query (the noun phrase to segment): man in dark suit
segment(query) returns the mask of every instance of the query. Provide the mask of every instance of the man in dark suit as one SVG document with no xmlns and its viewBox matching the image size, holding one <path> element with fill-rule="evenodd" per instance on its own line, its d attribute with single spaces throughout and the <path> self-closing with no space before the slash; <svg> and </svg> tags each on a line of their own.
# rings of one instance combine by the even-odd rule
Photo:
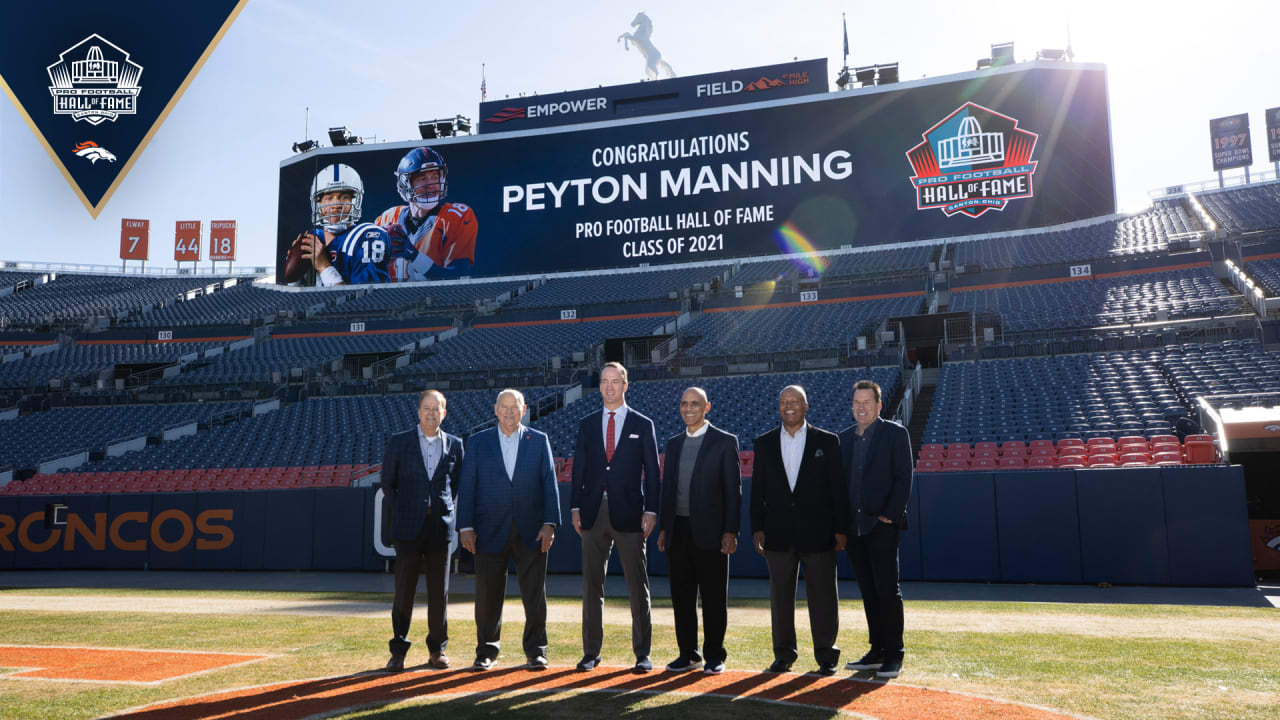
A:
<svg viewBox="0 0 1280 720">
<path fill-rule="evenodd" d="M 580 420 L 572 471 L 571 508 L 573 526 L 582 538 L 583 576 L 583 634 L 584 656 L 577 666 L 580 671 L 592 671 L 601 661 L 605 575 L 611 549 L 616 543 L 630 597 L 633 651 L 636 657 L 635 672 L 651 672 L 651 612 L 645 541 L 658 522 L 660 476 L 654 425 L 650 419 L 626 405 L 627 373 L 621 363 L 609 362 L 602 368 L 599 385 L 604 407 Z"/>
<path fill-rule="evenodd" d="M 549 550 L 561 519 L 553 456 L 547 435 L 522 424 L 526 402 L 521 392 L 509 388 L 499 392 L 494 410 L 499 424 L 469 437 L 460 480 L 458 519 L 461 546 L 475 554 L 475 616 L 478 642 L 474 670 L 489 670 L 498 656 L 509 556 L 514 558 L 526 619 L 522 646 L 529 670 L 548 669 L 546 624 L 547 610 L 545 582 Z"/>
<path fill-rule="evenodd" d="M 770 575 L 771 620 L 775 662 L 767 669 L 771 672 L 788 672 L 798 656 L 794 614 L 798 568 L 804 568 L 811 631 L 820 675 L 834 675 L 841 650 L 835 645 L 839 627 L 836 554 L 846 546 L 848 522 L 848 502 L 838 436 L 806 423 L 807 399 L 804 389 L 796 384 L 783 389 L 778 397 L 782 426 L 756 438 L 750 512 L 755 550 L 766 558 Z"/>
<path fill-rule="evenodd" d="M 841 434 L 841 445 L 848 482 L 851 525 L 847 550 L 863 601 L 871 648 L 862 658 L 846 664 L 848 669 L 875 670 L 878 677 L 891 678 L 899 675 L 904 654 L 903 634 L 904 616 L 899 580 L 899 535 L 907 526 L 907 506 L 911 490 L 913 469 L 909 432 L 903 425 L 879 417 L 882 408 L 881 389 L 874 381 L 860 380 L 854 386 L 852 411 L 856 423 Z"/>
<path fill-rule="evenodd" d="M 391 537 L 395 546 L 395 592 L 392 611 L 393 637 L 388 644 L 392 655 L 385 668 L 393 672 L 403 671 L 405 656 L 411 644 L 407 639 L 411 622 L 418 575 L 425 562 L 425 583 L 427 592 L 429 668 L 442 669 L 450 666 L 446 651 L 448 641 L 446 609 L 447 604 L 449 547 L 454 538 L 454 517 L 459 475 L 463 458 L 463 446 L 460 439 L 441 430 L 440 425 L 446 414 L 446 399 L 438 390 L 426 390 L 419 397 L 417 428 L 390 436 L 384 455 L 381 475 L 386 507 L 391 507 Z"/>
<path fill-rule="evenodd" d="M 737 437 L 711 425 L 705 418 L 711 406 L 704 390 L 693 386 L 683 393 L 679 408 L 686 430 L 668 440 L 663 471 L 661 525 L 657 549 L 666 550 L 679 657 L 667 666 L 668 671 L 685 672 L 705 665 L 705 674 L 720 674 L 724 671 L 729 557 L 736 551 L 741 509 L 741 474 Z M 701 593 L 705 641 L 699 654 L 697 605 Z"/>
</svg>

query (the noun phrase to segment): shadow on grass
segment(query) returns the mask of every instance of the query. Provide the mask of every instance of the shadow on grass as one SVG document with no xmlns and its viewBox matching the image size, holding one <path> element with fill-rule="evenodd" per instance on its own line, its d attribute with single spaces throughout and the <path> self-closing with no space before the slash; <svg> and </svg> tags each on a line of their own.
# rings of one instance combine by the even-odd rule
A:
<svg viewBox="0 0 1280 720">
<path fill-rule="evenodd" d="M 699 718 L 732 718 L 736 713 L 725 700 L 764 700 L 750 707 L 754 717 L 774 717 L 758 709 L 777 707 L 788 709 L 777 717 L 796 718 L 796 704 L 809 706 L 802 718 L 835 717 L 835 709 L 883 686 L 869 683 L 841 683 L 838 689 L 829 680 L 812 675 L 753 674 L 738 678 L 690 673 L 677 674 L 661 672 L 638 675 L 625 668 L 603 668 L 593 673 L 580 673 L 568 667 L 541 672 L 530 672 L 517 666 L 479 673 L 464 669 L 432 672 L 414 669 L 401 675 L 371 672 L 217 694 L 139 710 L 120 717 L 150 720 L 189 720 L 227 716 L 283 720 L 361 710 L 360 716 L 381 717 L 420 716 L 422 707 L 380 709 L 404 701 L 463 693 L 465 697 L 432 703 L 433 709 L 450 709 L 450 720 L 507 713 L 519 705 L 521 717 L 601 717 L 626 713 L 643 717 L 678 717 L 686 711 L 681 707 L 692 702 Z M 785 698 L 786 706 L 768 704 Z M 580 709 L 588 706 L 597 708 L 588 714 Z M 452 708 L 469 708 L 456 716 Z"/>
</svg>

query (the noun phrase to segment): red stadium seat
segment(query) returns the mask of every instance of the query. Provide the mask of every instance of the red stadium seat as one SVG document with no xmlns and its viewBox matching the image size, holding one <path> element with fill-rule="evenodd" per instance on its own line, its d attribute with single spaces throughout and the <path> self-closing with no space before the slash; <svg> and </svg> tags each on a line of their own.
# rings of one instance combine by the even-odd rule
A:
<svg viewBox="0 0 1280 720">
<path fill-rule="evenodd" d="M 920 451 L 935 451 L 941 453 L 945 452 L 946 448 L 945 445 L 936 443 L 923 444 Z"/>
<path fill-rule="evenodd" d="M 1084 457 L 1088 455 L 1088 450 L 1083 444 L 1077 445 L 1063 446 L 1058 448 L 1058 458 L 1074 456 Z"/>
<path fill-rule="evenodd" d="M 1025 455 L 1027 447 L 1025 442 L 1021 441 L 1006 441 L 1001 445 L 1002 454 L 1006 456 L 1015 456 L 1020 457 Z"/>
<path fill-rule="evenodd" d="M 942 468 L 941 464 L 935 461 L 922 461 L 917 463 L 916 468 L 916 472 L 936 472 L 941 470 Z"/>
<path fill-rule="evenodd" d="M 999 466 L 1001 470 L 1022 469 L 1026 467 L 1026 463 L 1024 458 L 1016 455 L 1012 456 L 1006 455 L 1000 459 Z"/>
<path fill-rule="evenodd" d="M 998 450 L 999 445 L 995 442 L 989 441 L 975 442 L 974 449 L 975 451 L 982 450 Z"/>
<path fill-rule="evenodd" d="M 1150 438 L 1149 441 L 1153 446 L 1158 443 L 1171 443 L 1180 444 L 1177 437 L 1173 435 L 1164 434 L 1162 435 L 1156 435 Z"/>
<path fill-rule="evenodd" d="M 1089 446 L 1104 444 L 1109 444 L 1114 445 L 1115 443 L 1114 439 L 1107 437 L 1095 437 L 1093 438 L 1089 438 L 1085 444 Z"/>
<path fill-rule="evenodd" d="M 973 451 L 973 460 L 981 459 L 997 459 L 1000 454 L 998 450 L 994 448 L 980 448 Z"/>
<path fill-rule="evenodd" d="M 1085 456 L 1069 456 L 1067 457 L 1058 459 L 1056 466 L 1061 469 L 1073 469 L 1085 467 Z"/>
<path fill-rule="evenodd" d="M 1198 436 L 1188 436 L 1188 441 L 1185 446 L 1185 456 L 1187 464 L 1212 464 L 1218 461 L 1216 446 L 1210 441 L 1192 441 L 1191 437 L 1200 437 Z"/>
<path fill-rule="evenodd" d="M 1182 455 L 1178 452 L 1158 452 L 1152 455 L 1152 464 L 1157 465 L 1178 465 L 1182 464 Z"/>
<path fill-rule="evenodd" d="M 940 461 L 944 459 L 944 453 L 940 451 L 927 450 L 922 450 L 919 454 L 919 460 L 936 461 Z"/>
<path fill-rule="evenodd" d="M 948 458 L 943 465 L 943 469 L 949 471 L 963 471 L 969 469 L 969 463 L 967 459 L 953 458 Z"/>
<path fill-rule="evenodd" d="M 1034 455 L 1028 459 L 1028 467 L 1033 468 L 1053 468 L 1055 465 L 1055 460 L 1053 456 L 1047 455 Z"/>
<path fill-rule="evenodd" d="M 1112 454 L 1100 454 L 1098 455 L 1091 455 L 1088 459 L 1088 466 L 1092 468 L 1103 467 L 1118 467 L 1118 459 L 1116 455 Z"/>
<path fill-rule="evenodd" d="M 1054 443 L 1052 440 L 1044 439 L 1038 439 L 1030 441 L 1029 447 L 1033 450 L 1046 447 L 1050 448 L 1054 447 Z"/>
<path fill-rule="evenodd" d="M 1151 464 L 1151 460 L 1150 456 L 1144 453 L 1126 453 L 1119 456 L 1119 464 L 1126 467 L 1133 466 L 1146 466 Z"/>
<path fill-rule="evenodd" d="M 974 459 L 970 466 L 973 470 L 990 470 L 998 468 L 998 459 L 994 456 L 982 456 Z"/>
<path fill-rule="evenodd" d="M 946 456 L 949 458 L 961 458 L 968 459 L 970 456 L 970 446 L 966 443 L 952 443 L 947 446 Z"/>
<path fill-rule="evenodd" d="M 1052 458 L 1057 456 L 1057 449 L 1051 445 L 1045 446 L 1032 447 L 1030 451 L 1030 457 L 1048 457 Z"/>
<path fill-rule="evenodd" d="M 1079 438 L 1063 438 L 1056 443 L 1059 448 L 1077 446 L 1084 446 L 1085 443 Z"/>
</svg>

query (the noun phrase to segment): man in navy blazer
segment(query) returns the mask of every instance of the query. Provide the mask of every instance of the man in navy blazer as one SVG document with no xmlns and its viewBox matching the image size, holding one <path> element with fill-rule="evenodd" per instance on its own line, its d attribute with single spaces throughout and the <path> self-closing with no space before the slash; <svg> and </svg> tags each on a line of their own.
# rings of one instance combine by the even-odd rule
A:
<svg viewBox="0 0 1280 720">
<path fill-rule="evenodd" d="M 384 453 L 381 477 L 386 507 L 391 508 L 391 537 L 395 546 L 395 593 L 392 612 L 393 636 L 389 643 L 391 656 L 385 669 L 394 672 L 403 670 L 405 656 L 411 644 L 408 639 L 419 572 L 424 563 L 428 613 L 428 632 L 426 643 L 431 655 L 428 665 L 436 670 L 449 667 L 446 651 L 448 640 L 447 626 L 448 560 L 455 533 L 455 502 L 463 456 L 463 445 L 460 439 L 443 431 L 439 426 L 446 416 L 446 399 L 438 390 L 427 390 L 420 395 L 418 407 L 419 424 L 415 429 L 391 435 Z"/>
<path fill-rule="evenodd" d="M 652 420 L 626 405 L 627 373 L 621 363 L 609 362 L 601 370 L 599 385 L 604 407 L 580 420 L 573 463 L 570 506 L 574 528 L 582 538 L 583 576 L 583 634 L 584 656 L 577 666 L 580 671 L 592 671 L 601 661 L 605 572 L 611 550 L 616 543 L 630 596 L 633 650 L 637 660 L 634 669 L 638 672 L 650 672 L 651 612 L 645 541 L 656 526 L 660 500 L 660 480 L 656 436 Z"/>
<path fill-rule="evenodd" d="M 494 409 L 499 424 L 470 436 L 462 467 L 458 504 L 458 520 L 461 545 L 475 556 L 475 616 L 478 642 L 474 670 L 490 670 L 498 656 L 502 616 L 507 581 L 508 557 L 514 557 L 526 619 L 522 645 L 529 670 L 548 669 L 546 624 L 547 610 L 545 583 L 549 550 L 561 519 L 553 456 L 547 435 L 522 424 L 526 402 L 520 391 L 506 388 L 499 393 Z"/>
<path fill-rule="evenodd" d="M 750 513 L 755 550 L 766 558 L 770 576 L 771 624 L 775 660 L 768 670 L 772 672 L 788 672 L 798 656 L 794 621 L 796 588 L 799 567 L 803 566 L 814 651 L 821 675 L 828 676 L 835 674 L 840 652 L 836 644 L 839 623 L 836 554 L 846 546 L 848 525 L 848 502 L 838 436 L 806 423 L 807 397 L 803 388 L 795 384 L 782 389 L 778 399 L 782 425 L 755 439 Z"/>
<path fill-rule="evenodd" d="M 705 674 L 718 674 L 724 671 L 729 557 L 736 551 L 742 499 L 740 462 L 737 437 L 711 425 L 705 418 L 711 406 L 704 390 L 693 386 L 682 393 L 679 408 L 686 429 L 668 440 L 663 471 L 661 525 L 657 549 L 667 552 L 669 576 L 679 657 L 666 667 L 671 672 L 686 672 L 705 664 Z M 701 654 L 698 650 L 698 600 L 701 593 L 705 638 Z"/>
<path fill-rule="evenodd" d="M 882 408 L 881 389 L 874 381 L 860 380 L 854 386 L 852 412 L 856 423 L 841 434 L 841 444 L 848 483 L 851 522 L 847 550 L 863 600 L 871 649 L 860 659 L 846 664 L 847 669 L 875 670 L 878 677 L 890 678 L 899 676 L 905 650 L 903 642 L 904 611 L 899 582 L 899 563 L 898 554 L 900 533 L 907 528 L 907 509 L 913 477 L 912 454 L 908 430 L 898 423 L 879 417 Z"/>
</svg>

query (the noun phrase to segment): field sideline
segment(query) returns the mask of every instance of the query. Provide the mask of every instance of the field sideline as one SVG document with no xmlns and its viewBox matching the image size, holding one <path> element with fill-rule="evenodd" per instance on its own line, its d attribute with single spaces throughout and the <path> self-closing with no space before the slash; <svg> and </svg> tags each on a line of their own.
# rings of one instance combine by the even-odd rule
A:
<svg viewBox="0 0 1280 720">
<path fill-rule="evenodd" d="M 933 599 L 949 586 L 916 585 L 906 587 L 908 655 L 900 685 L 958 692 L 1028 704 L 1068 714 L 1098 718 L 1206 718 L 1270 720 L 1280 700 L 1275 648 L 1280 647 L 1280 617 L 1264 596 L 1275 591 L 1140 589 L 1174 604 L 1132 602 L 1137 589 L 1113 588 L 1120 601 L 1044 602 Z M 131 685 L 0 678 L 0 718 L 93 718 L 165 700 L 308 678 L 333 678 L 376 670 L 386 661 L 390 593 L 337 590 L 302 592 L 120 587 L 107 589 L 74 586 L 75 574 L 7 571 L 0 597 L 0 645 L 157 649 L 271 656 L 260 660 L 149 685 Z M 459 697 L 441 692 L 399 699 L 437 704 L 457 718 L 482 717 L 519 711 L 522 716 L 599 717 L 601 713 L 667 717 L 694 711 L 711 718 L 729 715 L 741 700 L 636 691 L 582 696 L 565 692 L 495 693 Z M 730 600 L 729 669 L 754 672 L 771 661 L 767 599 L 746 597 Z M 551 599 L 549 630 L 552 666 L 571 666 L 580 656 L 579 604 L 571 590 Z M 451 596 L 449 653 L 456 667 L 470 662 L 474 645 L 468 577 L 460 576 Z M 630 665 L 630 626 L 623 598 L 614 595 L 606 614 L 605 665 Z M 653 659 L 660 666 L 676 656 L 670 604 L 655 581 Z M 955 596 L 1107 597 L 1096 589 L 981 586 L 971 592 L 957 585 Z M 865 649 L 860 600 L 841 600 L 841 646 L 849 659 Z M 518 644 L 521 615 L 517 596 L 508 600 L 501 670 L 521 661 Z M 833 717 L 834 711 L 754 702 L 751 713 L 772 718 Z M 797 624 L 801 644 L 797 673 L 814 669 L 802 605 Z M 415 708 L 396 705 L 363 710 L 343 717 L 410 717 Z M 574 583 L 572 576 L 551 579 L 553 594 Z M 420 641 L 410 653 L 409 665 L 426 661 Z M 246 585 L 260 582 L 265 574 L 247 574 Z M 44 588 L 23 580 L 31 577 L 47 579 Z M 1187 604 L 1224 598 L 1220 605 Z"/>
</svg>

